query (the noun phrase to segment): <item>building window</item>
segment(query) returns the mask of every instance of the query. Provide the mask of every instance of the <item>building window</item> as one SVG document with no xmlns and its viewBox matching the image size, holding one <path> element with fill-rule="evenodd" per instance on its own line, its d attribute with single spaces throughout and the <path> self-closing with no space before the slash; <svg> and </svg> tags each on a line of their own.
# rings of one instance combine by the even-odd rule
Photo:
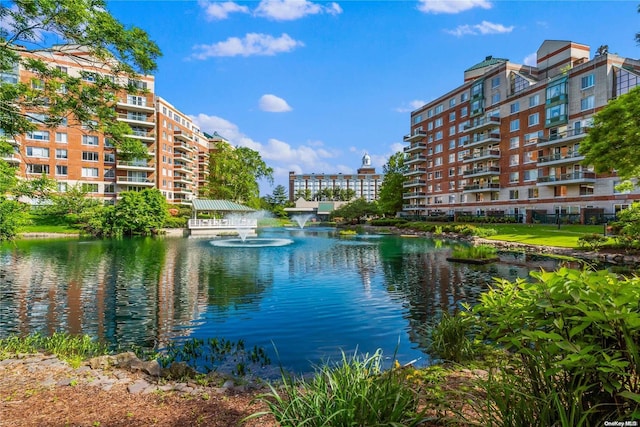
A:
<svg viewBox="0 0 640 427">
<path fill-rule="evenodd" d="M 465 92 L 461 94 L 460 99 L 461 102 L 464 102 L 468 100 L 468 94 L 469 93 Z"/>
<path fill-rule="evenodd" d="M 107 194 L 111 194 L 115 193 L 115 184 L 106 184 L 104 189 L 104 193 Z"/>
<path fill-rule="evenodd" d="M 441 143 L 435 146 L 435 153 L 437 154 L 442 152 L 443 151 L 443 147 Z"/>
<path fill-rule="evenodd" d="M 581 89 L 586 89 L 594 86 L 594 74 L 590 74 L 581 78 Z"/>
<path fill-rule="evenodd" d="M 449 155 L 448 162 L 451 163 L 455 163 L 455 153 L 450 153 Z"/>
<path fill-rule="evenodd" d="M 429 109 L 427 113 L 427 117 L 430 118 L 433 116 L 433 109 Z"/>
<path fill-rule="evenodd" d="M 90 135 L 83 135 L 82 138 L 82 144 L 85 145 L 98 146 L 99 144 L 99 140 L 98 136 Z"/>
<path fill-rule="evenodd" d="M 455 176 L 455 169 L 456 168 L 453 167 L 449 168 L 448 172 L 448 176 L 451 177 Z"/>
<path fill-rule="evenodd" d="M 439 170 L 434 172 L 434 178 L 437 179 L 441 179 L 442 177 L 442 171 Z"/>
<path fill-rule="evenodd" d="M 509 199 L 511 200 L 515 200 L 519 199 L 519 190 L 510 190 L 509 193 Z"/>
<path fill-rule="evenodd" d="M 95 178 L 99 176 L 99 170 L 100 169 L 96 168 L 83 167 L 81 172 L 81 176 L 84 177 L 88 177 Z"/>
<path fill-rule="evenodd" d="M 509 175 L 509 182 L 511 183 L 515 183 L 519 182 L 519 173 L 517 172 L 511 172 Z"/>
<path fill-rule="evenodd" d="M 535 113 L 528 116 L 528 125 L 530 126 L 534 126 L 539 124 L 539 113 Z"/>
<path fill-rule="evenodd" d="M 96 183 L 82 183 L 81 188 L 83 192 L 92 193 L 98 193 L 98 184 Z"/>
<path fill-rule="evenodd" d="M 27 139 L 34 140 L 45 141 L 49 141 L 50 139 L 50 135 L 48 131 L 30 131 L 32 132 L 27 132 Z"/>
<path fill-rule="evenodd" d="M 455 98 L 451 98 L 449 101 L 449 108 L 450 108 L 454 107 L 456 103 L 456 99 Z"/>
<path fill-rule="evenodd" d="M 538 198 L 539 196 L 539 190 L 536 186 L 536 188 L 529 188 L 528 191 L 528 198 Z"/>
<path fill-rule="evenodd" d="M 145 106 L 146 106 L 146 98 L 141 96 L 129 95 L 127 95 L 127 103 L 132 105 Z"/>
<path fill-rule="evenodd" d="M 499 76 L 491 79 L 491 87 L 493 88 L 497 88 L 500 84 L 500 78 Z"/>
<path fill-rule="evenodd" d="M 533 169 L 531 170 L 525 170 L 523 173 L 523 180 L 526 181 L 536 181 L 538 176 L 538 171 L 537 169 Z"/>
<path fill-rule="evenodd" d="M 579 188 L 579 195 L 593 195 L 594 193 L 594 189 L 593 185 L 581 185 Z"/>
<path fill-rule="evenodd" d="M 115 154 L 113 153 L 106 153 L 105 151 L 104 156 L 104 163 L 115 163 Z"/>
<path fill-rule="evenodd" d="M 510 155 L 510 165 L 512 166 L 519 165 L 519 155 L 517 154 L 513 154 L 515 155 Z"/>
<path fill-rule="evenodd" d="M 549 102 L 550 99 L 553 103 L 554 100 L 562 95 L 565 95 L 567 91 L 566 92 L 567 87 L 566 80 L 563 80 L 546 88 L 546 98 Z"/>
<path fill-rule="evenodd" d="M 49 174 L 50 169 L 48 164 L 27 164 L 26 167 L 26 172 L 29 174 Z"/>
<path fill-rule="evenodd" d="M 95 162 L 99 161 L 99 153 L 97 152 L 82 151 L 82 160 L 86 161 L 90 161 Z"/>
<path fill-rule="evenodd" d="M 529 151 L 524 154 L 524 163 L 532 163 L 537 161 L 538 153 L 537 151 Z"/>
<path fill-rule="evenodd" d="M 435 127 L 439 127 L 443 125 L 443 121 L 442 117 L 435 119 Z"/>
<path fill-rule="evenodd" d="M 435 135 L 435 140 L 438 141 L 436 140 L 441 140 L 443 137 L 443 133 L 440 129 L 440 131 L 437 131 Z"/>
<path fill-rule="evenodd" d="M 104 174 L 104 178 L 114 178 L 115 176 L 115 169 L 105 169 Z"/>
<path fill-rule="evenodd" d="M 581 111 L 589 110 L 594 108 L 594 99 L 595 99 L 593 95 L 592 95 L 585 98 L 581 99 Z"/>
<path fill-rule="evenodd" d="M 65 165 L 56 165 L 56 170 L 55 174 L 57 175 L 61 175 L 65 176 L 68 175 L 68 167 Z"/>
<path fill-rule="evenodd" d="M 499 92 L 492 94 L 492 104 L 496 104 L 496 103 L 500 102 L 500 94 Z"/>
<path fill-rule="evenodd" d="M 443 112 L 444 108 L 442 104 L 441 104 L 435 107 L 435 114 L 439 114 Z"/>
<path fill-rule="evenodd" d="M 455 121 L 456 117 L 456 112 L 454 111 L 449 113 L 449 122 L 451 122 Z"/>
<path fill-rule="evenodd" d="M 49 149 L 47 148 L 35 147 L 27 146 L 26 149 L 26 154 L 28 157 L 43 158 L 49 158 Z"/>
<path fill-rule="evenodd" d="M 66 192 L 68 187 L 67 183 L 65 182 L 58 182 L 57 184 L 57 188 L 58 192 Z"/>
<path fill-rule="evenodd" d="M 511 137 L 510 140 L 510 149 L 514 149 L 519 147 L 519 137 L 517 136 L 515 137 Z"/>
<path fill-rule="evenodd" d="M 56 159 L 68 159 L 68 153 L 67 149 L 56 149 Z"/>
<path fill-rule="evenodd" d="M 449 149 L 451 150 L 455 149 L 456 143 L 456 141 L 454 140 L 450 140 L 449 143 Z"/>
<path fill-rule="evenodd" d="M 56 132 L 55 141 L 58 143 L 67 143 L 68 141 L 68 137 L 67 133 L 60 132 Z"/>
<path fill-rule="evenodd" d="M 510 110 L 511 114 L 519 112 L 519 102 L 517 101 L 511 104 L 510 105 Z"/>
<path fill-rule="evenodd" d="M 441 166 L 442 164 L 442 157 L 436 157 L 435 160 L 435 166 Z"/>
<path fill-rule="evenodd" d="M 539 94 L 535 94 L 537 95 L 530 96 L 529 99 L 529 107 L 534 107 L 538 105 L 539 105 Z"/>
<path fill-rule="evenodd" d="M 555 186 L 554 189 L 554 197 L 566 197 L 567 195 L 567 187 L 565 186 Z"/>
<path fill-rule="evenodd" d="M 460 109 L 460 117 L 466 117 L 468 114 L 468 108 L 469 107 L 465 106 Z"/>
<path fill-rule="evenodd" d="M 46 122 L 48 118 L 46 114 L 40 113 L 26 113 L 26 117 L 25 117 L 29 122 L 38 124 L 42 124 Z"/>
<path fill-rule="evenodd" d="M 418 116 L 414 116 L 414 120 L 413 123 L 416 124 L 421 122 L 422 120 L 422 115 L 416 115 Z M 166 121 L 165 119 L 165 123 L 166 125 Z"/>
<path fill-rule="evenodd" d="M 511 120 L 510 125 L 510 131 L 518 131 L 520 127 L 519 126 L 519 119 L 513 119 L 515 120 Z"/>
</svg>

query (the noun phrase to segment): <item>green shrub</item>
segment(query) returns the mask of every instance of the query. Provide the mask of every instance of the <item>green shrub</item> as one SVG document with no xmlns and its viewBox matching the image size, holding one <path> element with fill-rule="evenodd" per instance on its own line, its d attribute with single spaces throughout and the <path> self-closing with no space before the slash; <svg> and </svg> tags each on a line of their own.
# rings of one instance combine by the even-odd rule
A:
<svg viewBox="0 0 640 427">
<path fill-rule="evenodd" d="M 398 218 L 382 218 L 378 219 L 374 219 L 369 222 L 373 226 L 397 226 L 400 224 L 406 224 L 407 220 L 406 219 Z"/>
<path fill-rule="evenodd" d="M 578 246 L 581 248 L 587 248 L 594 251 L 598 251 L 608 240 L 608 238 L 600 234 L 594 233 L 592 234 L 585 235 L 578 238 Z"/>
<path fill-rule="evenodd" d="M 494 247 L 487 245 L 479 245 L 475 246 L 457 246 L 453 248 L 452 255 L 453 258 L 466 259 L 484 259 L 495 258 L 497 255 L 497 251 Z"/>
<path fill-rule="evenodd" d="M 254 414 L 248 418 L 254 418 L 271 413 L 280 425 L 287 426 L 394 426 L 416 426 L 423 420 L 422 414 L 418 412 L 418 393 L 408 385 L 401 369 L 381 370 L 382 353 L 378 350 L 373 356 L 353 357 L 349 358 L 343 353 L 342 362 L 331 366 L 327 364 L 317 368 L 314 377 L 308 381 L 303 378 L 296 380 L 283 373 L 282 377 L 283 383 L 281 387 L 270 386 L 270 392 L 259 397 L 268 405 L 268 411 Z"/>
<path fill-rule="evenodd" d="M 555 272 L 532 272 L 533 283 L 520 278 L 513 282 L 503 279 L 496 279 L 496 287 L 481 295 L 480 302 L 473 310 L 485 328 L 479 339 L 490 340 L 516 355 L 520 363 L 501 367 L 499 376 L 484 384 L 487 392 L 487 411 L 493 411 L 501 421 L 498 425 L 536 425 L 540 426 L 563 425 L 601 425 L 606 420 L 640 418 L 640 277 L 622 279 L 606 271 L 581 271 L 562 268 Z M 516 420 L 529 421 L 523 424 Z"/>
<path fill-rule="evenodd" d="M 164 228 L 185 228 L 187 225 L 187 219 L 183 217 L 174 216 L 170 216 L 165 219 L 164 224 Z"/>
</svg>

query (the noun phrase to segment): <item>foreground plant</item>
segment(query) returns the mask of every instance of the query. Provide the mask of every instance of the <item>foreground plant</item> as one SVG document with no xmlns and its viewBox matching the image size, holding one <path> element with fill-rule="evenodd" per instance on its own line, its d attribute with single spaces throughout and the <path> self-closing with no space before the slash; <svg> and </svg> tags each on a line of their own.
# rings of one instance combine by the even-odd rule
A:
<svg viewBox="0 0 640 427">
<path fill-rule="evenodd" d="M 606 271 L 581 271 L 562 268 L 555 272 L 531 272 L 534 281 L 497 279 L 495 288 L 483 294 L 473 311 L 485 328 L 482 338 L 492 341 L 510 351 L 516 359 L 505 364 L 482 384 L 488 394 L 484 409 L 480 411 L 486 425 L 511 426 L 515 425 L 552 426 L 603 425 L 604 421 L 640 419 L 640 277 L 624 279 Z"/>
<path fill-rule="evenodd" d="M 309 381 L 303 378 L 295 379 L 283 373 L 282 378 L 283 383 L 280 387 L 270 386 L 270 392 L 258 397 L 268 405 L 269 410 L 251 415 L 248 419 L 272 414 L 281 426 L 364 426 L 391 425 L 414 426 L 423 421 L 423 413 L 418 411 L 419 395 L 415 388 L 410 386 L 402 369 L 382 370 L 382 354 L 380 350 L 372 355 L 347 357 L 343 352 L 341 362 L 331 365 L 327 363 L 317 368 L 314 376 Z"/>
</svg>

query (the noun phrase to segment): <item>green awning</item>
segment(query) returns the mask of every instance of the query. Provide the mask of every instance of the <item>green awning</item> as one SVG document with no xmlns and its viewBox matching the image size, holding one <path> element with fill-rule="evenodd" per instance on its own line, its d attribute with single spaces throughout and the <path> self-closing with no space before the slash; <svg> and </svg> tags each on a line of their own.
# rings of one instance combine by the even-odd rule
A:
<svg viewBox="0 0 640 427">
<path fill-rule="evenodd" d="M 192 200 L 192 210 L 199 211 L 206 211 L 229 212 L 254 212 L 255 210 L 246 206 L 231 201 L 223 200 L 201 199 L 196 199 Z"/>
</svg>

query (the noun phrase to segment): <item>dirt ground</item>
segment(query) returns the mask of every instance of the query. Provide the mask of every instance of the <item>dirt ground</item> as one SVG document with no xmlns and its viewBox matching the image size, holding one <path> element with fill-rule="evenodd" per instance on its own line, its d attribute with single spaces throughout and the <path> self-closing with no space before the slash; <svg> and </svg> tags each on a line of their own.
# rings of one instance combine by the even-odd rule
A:
<svg viewBox="0 0 640 427">
<path fill-rule="evenodd" d="M 226 427 L 239 425 L 250 426 L 276 426 L 271 416 L 263 417 L 240 424 L 243 418 L 267 408 L 263 403 L 254 401 L 254 397 L 265 390 L 240 393 L 229 390 L 222 392 L 217 387 L 198 387 L 196 393 L 185 393 L 177 391 L 157 391 L 149 393 L 131 393 L 125 383 L 116 383 L 108 392 L 91 384 L 91 376 L 97 375 L 94 370 L 79 373 L 71 368 L 65 369 L 58 367 L 38 369 L 20 364 L 7 364 L 0 367 L 0 427 L 96 426 L 141 426 L 186 427 L 197 426 Z M 137 373 L 127 373 L 125 380 L 136 381 Z"/>
</svg>

